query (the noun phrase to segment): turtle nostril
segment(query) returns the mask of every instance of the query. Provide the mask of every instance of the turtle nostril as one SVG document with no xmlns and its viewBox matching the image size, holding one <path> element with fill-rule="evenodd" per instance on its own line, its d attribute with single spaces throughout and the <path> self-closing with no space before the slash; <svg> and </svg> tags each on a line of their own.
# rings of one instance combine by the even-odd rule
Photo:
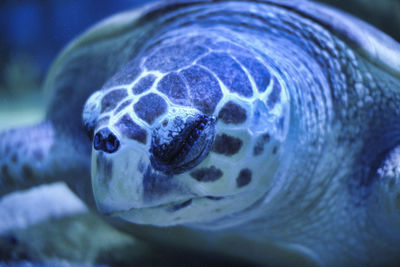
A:
<svg viewBox="0 0 400 267">
<path fill-rule="evenodd" d="M 119 141 L 114 134 L 110 133 L 105 141 L 105 151 L 109 153 L 112 153 L 116 151 L 119 147 Z"/>
<path fill-rule="evenodd" d="M 93 141 L 94 149 L 96 150 L 100 150 L 102 149 L 103 141 L 101 137 L 101 135 L 99 132 L 97 133 L 96 134 Z"/>
<path fill-rule="evenodd" d="M 93 141 L 93 145 L 95 150 L 101 150 L 108 153 L 112 153 L 118 150 L 120 143 L 116 136 L 107 128 L 104 128 L 99 131 L 96 134 Z"/>
</svg>

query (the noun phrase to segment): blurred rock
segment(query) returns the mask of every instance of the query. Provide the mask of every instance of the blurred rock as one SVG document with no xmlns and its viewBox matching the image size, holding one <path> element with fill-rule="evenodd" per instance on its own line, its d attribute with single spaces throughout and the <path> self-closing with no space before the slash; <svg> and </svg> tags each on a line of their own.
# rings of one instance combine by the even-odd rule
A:
<svg viewBox="0 0 400 267">
<path fill-rule="evenodd" d="M 27 190 L 14 192 L 4 196 L 0 200 L 0 212 L 1 216 L 0 227 L 0 234 L 10 230 L 14 230 L 23 229 L 44 221 L 60 218 L 71 215 L 87 213 L 88 209 L 82 201 L 70 191 L 64 183 L 60 182 L 49 185 L 44 185 Z"/>
</svg>

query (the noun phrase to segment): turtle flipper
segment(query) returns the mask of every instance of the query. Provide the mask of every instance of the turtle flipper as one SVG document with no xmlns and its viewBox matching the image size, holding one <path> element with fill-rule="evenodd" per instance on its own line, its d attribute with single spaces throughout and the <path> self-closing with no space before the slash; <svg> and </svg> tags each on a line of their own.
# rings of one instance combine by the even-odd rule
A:
<svg viewBox="0 0 400 267">
<path fill-rule="evenodd" d="M 48 181 L 46 166 L 46 160 L 50 153 L 54 140 L 54 132 L 50 123 L 43 123 L 37 125 L 8 130 L 0 134 L 0 195 L 19 189 L 27 188 Z"/>
<path fill-rule="evenodd" d="M 89 189 L 90 181 L 90 157 L 76 146 L 73 141 L 61 136 L 57 135 L 51 122 L 44 122 L 36 125 L 8 130 L 0 134 L 0 196 L 16 190 L 29 188 L 40 184 L 63 180 L 69 185 L 75 185 L 72 189 L 82 197 L 90 199 L 91 193 Z M 80 179 L 79 183 L 76 179 Z"/>
<path fill-rule="evenodd" d="M 376 173 L 378 177 L 373 193 L 368 200 L 368 216 L 375 225 L 379 235 L 386 237 L 389 240 L 399 242 L 400 240 L 400 146 L 398 146 L 390 153 Z"/>
</svg>

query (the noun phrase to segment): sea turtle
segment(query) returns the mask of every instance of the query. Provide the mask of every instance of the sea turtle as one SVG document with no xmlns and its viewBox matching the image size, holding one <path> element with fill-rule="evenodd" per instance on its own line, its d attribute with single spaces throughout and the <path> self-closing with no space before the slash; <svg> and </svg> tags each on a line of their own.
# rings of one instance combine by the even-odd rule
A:
<svg viewBox="0 0 400 267">
<path fill-rule="evenodd" d="M 232 254 L 254 262 L 284 264 L 303 256 L 303 263 L 359 265 L 393 264 L 400 259 L 400 177 L 398 140 L 400 92 L 400 45 L 377 29 L 347 14 L 323 5 L 306 1 L 182 1 L 157 3 L 111 17 L 92 28 L 68 46 L 54 63 L 44 86 L 50 96 L 46 121 L 38 125 L 4 132 L 0 137 L 0 180 L 2 193 L 58 179 L 65 180 L 75 192 L 117 226 L 138 236 L 201 250 Z"/>
</svg>

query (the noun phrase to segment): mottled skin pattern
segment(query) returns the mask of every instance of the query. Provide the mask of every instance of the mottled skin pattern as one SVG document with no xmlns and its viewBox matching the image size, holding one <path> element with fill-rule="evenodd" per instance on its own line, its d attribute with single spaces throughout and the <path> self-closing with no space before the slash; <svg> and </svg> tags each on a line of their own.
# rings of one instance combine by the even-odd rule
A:
<svg viewBox="0 0 400 267">
<path fill-rule="evenodd" d="M 368 265 L 393 264 L 400 259 L 400 182 L 398 162 L 400 84 L 399 45 L 389 38 L 348 16 L 315 4 L 300 2 L 255 1 L 251 2 L 219 1 L 215 2 L 182 2 L 156 5 L 136 13 L 127 13 L 99 25 L 69 47 L 56 62 L 44 86 L 53 93 L 48 109 L 48 121 L 41 126 L 3 133 L 0 139 L 2 193 L 54 179 L 65 179 L 74 191 L 89 203 L 93 202 L 89 173 L 90 157 L 93 192 L 96 205 L 115 225 L 149 239 L 165 241 L 198 249 L 231 255 L 236 254 L 250 261 L 261 263 L 289 264 L 299 257 L 306 263 L 312 262 L 323 265 Z M 186 225 L 190 228 L 161 229 L 136 226 L 135 223 L 162 226 Z M 92 139 L 92 153 L 85 133 Z M 375 37 L 390 44 L 381 46 Z M 239 246 L 228 246 L 233 239 Z"/>
</svg>

